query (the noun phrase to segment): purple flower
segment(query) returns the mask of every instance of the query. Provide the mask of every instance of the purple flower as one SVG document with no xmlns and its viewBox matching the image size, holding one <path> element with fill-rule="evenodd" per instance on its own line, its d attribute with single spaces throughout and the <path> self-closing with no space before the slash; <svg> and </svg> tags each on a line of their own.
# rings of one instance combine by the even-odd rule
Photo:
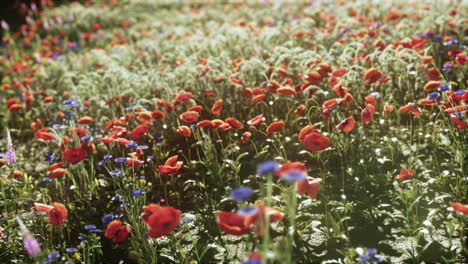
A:
<svg viewBox="0 0 468 264">
<path fill-rule="evenodd" d="M 6 136 L 7 142 L 6 159 L 7 163 L 11 165 L 12 164 L 16 163 L 16 159 L 17 160 L 15 151 L 13 147 L 9 130 L 7 128 Z"/>
<path fill-rule="evenodd" d="M 253 191 L 251 188 L 247 187 L 239 187 L 241 188 L 237 188 L 232 191 L 231 194 L 232 199 L 240 201 L 241 200 L 245 200 L 249 198 L 253 193 Z"/>
<path fill-rule="evenodd" d="M 29 256 L 38 256 L 41 252 L 41 248 L 38 242 L 30 233 L 25 233 L 27 234 L 23 234 L 23 244 Z"/>
<path fill-rule="evenodd" d="M 258 213 L 258 209 L 259 210 L 257 206 L 243 206 L 242 208 L 241 206 L 237 212 L 237 214 L 245 217 L 254 215 Z"/>
</svg>

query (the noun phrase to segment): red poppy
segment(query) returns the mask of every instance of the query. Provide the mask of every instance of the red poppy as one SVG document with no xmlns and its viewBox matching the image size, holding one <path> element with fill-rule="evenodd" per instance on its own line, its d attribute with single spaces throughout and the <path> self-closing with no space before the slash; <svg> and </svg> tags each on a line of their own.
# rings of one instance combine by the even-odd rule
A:
<svg viewBox="0 0 468 264">
<path fill-rule="evenodd" d="M 7 109 L 11 112 L 16 112 L 22 109 L 24 107 L 20 104 L 14 104 L 12 105 Z"/>
<path fill-rule="evenodd" d="M 245 83 L 241 80 L 239 78 L 232 76 L 229 77 L 231 81 L 237 84 L 241 85 L 245 85 Z"/>
<path fill-rule="evenodd" d="M 430 68 L 428 68 L 428 70 L 427 75 L 429 79 L 435 81 L 440 80 L 440 73 L 436 68 L 432 67 Z"/>
<path fill-rule="evenodd" d="M 265 207 L 265 206 L 264 202 L 261 202 L 256 205 L 258 209 L 258 210 L 257 214 L 250 216 L 245 217 L 244 225 L 247 226 L 251 226 L 254 222 L 256 226 L 256 232 L 258 236 L 261 236 L 263 231 L 265 227 L 267 216 L 269 219 L 269 223 L 271 223 L 283 220 L 284 216 L 284 214 L 280 211 L 276 209 L 269 207 Z"/>
<path fill-rule="evenodd" d="M 263 120 L 263 114 L 261 114 L 257 116 L 246 122 L 251 126 L 255 126 L 260 124 Z"/>
<path fill-rule="evenodd" d="M 298 138 L 301 143 L 303 143 L 305 136 L 310 133 L 318 131 L 315 129 L 314 125 L 308 125 L 301 129 L 301 130 L 298 135 Z"/>
<path fill-rule="evenodd" d="M 66 174 L 67 170 L 63 168 L 57 168 L 53 170 L 52 170 L 49 176 L 52 180 L 53 179 L 57 178 L 62 177 Z"/>
<path fill-rule="evenodd" d="M 133 139 L 136 140 L 137 140 L 141 138 L 147 133 L 149 129 L 147 125 L 145 124 L 141 124 L 137 126 L 132 130 Z"/>
<path fill-rule="evenodd" d="M 235 118 L 231 117 L 230 118 L 226 118 L 225 121 L 227 123 L 232 127 L 236 129 L 242 129 L 244 126 L 240 121 Z"/>
<path fill-rule="evenodd" d="M 179 126 L 177 129 L 177 133 L 186 137 L 190 137 L 192 133 L 191 129 L 189 127 L 185 126 Z"/>
<path fill-rule="evenodd" d="M 195 111 L 188 111 L 183 113 L 178 117 L 183 121 L 189 123 L 190 123 L 198 121 L 199 117 L 199 113 Z"/>
<path fill-rule="evenodd" d="M 281 167 L 275 172 L 275 176 L 281 177 L 284 174 L 290 171 L 302 171 L 307 172 L 307 169 L 304 163 L 302 162 L 294 161 L 296 162 L 289 162 L 281 164 Z"/>
<path fill-rule="evenodd" d="M 278 121 L 270 124 L 266 129 L 266 133 L 269 134 L 276 132 L 282 129 L 286 124 L 286 123 L 282 121 Z"/>
<path fill-rule="evenodd" d="M 145 124 L 149 124 L 152 123 L 152 113 L 148 111 L 141 111 L 136 114 L 137 118 L 138 121 Z"/>
<path fill-rule="evenodd" d="M 203 110 L 203 106 L 199 105 L 195 105 L 191 107 L 186 111 L 194 111 L 199 113 Z"/>
<path fill-rule="evenodd" d="M 86 158 L 87 154 L 87 153 L 84 149 L 77 147 L 70 147 L 64 150 L 64 160 L 71 163 L 75 163 L 80 161 Z"/>
<path fill-rule="evenodd" d="M 124 225 L 120 220 L 113 220 L 113 221 L 109 223 L 106 229 L 106 231 L 104 235 L 105 237 L 111 239 L 114 243 L 118 243 L 123 241 L 126 240 L 131 230 L 131 229 L 128 225 Z"/>
<path fill-rule="evenodd" d="M 67 217 L 68 215 L 68 211 L 64 205 L 60 203 L 54 202 L 52 206 L 44 204 L 38 203 L 34 203 L 34 205 L 33 209 L 39 211 L 46 212 L 48 215 L 49 220 L 51 224 L 56 226 L 60 226 Z"/>
<path fill-rule="evenodd" d="M 303 142 L 304 144 L 309 150 L 316 151 L 324 150 L 330 146 L 330 140 L 328 137 L 316 132 L 313 132 L 306 135 Z"/>
<path fill-rule="evenodd" d="M 347 73 L 348 69 L 349 68 L 343 67 L 345 68 L 340 68 L 333 71 L 332 74 L 335 77 L 340 77 Z"/>
<path fill-rule="evenodd" d="M 321 179 L 317 179 L 310 181 L 308 179 L 304 179 L 297 182 L 297 191 L 299 195 L 303 195 L 307 193 L 311 199 L 316 199 L 320 187 Z"/>
<path fill-rule="evenodd" d="M 241 138 L 241 142 L 244 144 L 247 144 L 248 143 L 248 139 L 252 136 L 251 132 L 247 131 L 245 132 L 244 132 Z"/>
<path fill-rule="evenodd" d="M 179 171 L 183 164 L 183 161 L 177 161 L 178 157 L 178 155 L 176 155 L 167 159 L 167 160 L 164 165 L 159 165 L 156 170 L 157 171 L 161 173 L 169 174 L 170 175 L 174 175 Z"/>
<path fill-rule="evenodd" d="M 251 102 L 258 102 L 263 100 L 266 96 L 266 94 L 260 94 L 256 95 L 251 98 Z"/>
<path fill-rule="evenodd" d="M 371 84 L 377 82 L 382 76 L 382 72 L 376 68 L 370 68 L 365 72 L 364 76 L 364 80 L 369 84 Z"/>
<path fill-rule="evenodd" d="M 151 117 L 154 119 L 159 119 L 164 118 L 165 115 L 164 112 L 163 112 L 159 110 L 153 110 L 151 113 Z"/>
<path fill-rule="evenodd" d="M 190 92 L 186 92 L 179 94 L 176 96 L 176 100 L 177 102 L 182 103 L 186 102 L 192 98 L 192 93 Z"/>
<path fill-rule="evenodd" d="M 275 91 L 278 93 L 284 95 L 294 95 L 296 94 L 296 90 L 293 88 L 289 86 L 282 86 Z"/>
<path fill-rule="evenodd" d="M 464 204 L 457 202 L 450 202 L 450 203 L 454 209 L 455 210 L 459 212 L 461 212 L 465 214 L 468 214 L 468 204 Z"/>
<path fill-rule="evenodd" d="M 79 118 L 77 122 L 79 124 L 89 124 L 93 122 L 94 121 L 92 117 L 88 116 L 84 116 L 80 118 Z"/>
<path fill-rule="evenodd" d="M 401 181 L 403 181 L 407 180 L 412 177 L 413 177 L 414 173 L 415 172 L 411 169 L 409 169 L 401 168 L 400 173 L 399 175 L 395 176 L 395 178 Z"/>
<path fill-rule="evenodd" d="M 366 104 L 366 107 L 362 110 L 361 115 L 361 121 L 365 124 L 369 123 L 370 121 L 373 117 L 375 113 L 375 107 L 371 104 Z"/>
<path fill-rule="evenodd" d="M 204 128 L 211 128 L 215 127 L 215 126 L 211 120 L 203 120 L 199 122 L 198 121 L 197 126 Z"/>
<path fill-rule="evenodd" d="M 181 212 L 173 207 L 169 206 L 164 207 L 154 204 L 149 204 L 144 207 L 144 211 L 141 216 L 142 221 L 146 224 L 150 226 L 150 231 L 149 229 L 148 235 L 153 238 L 159 238 L 168 234 L 174 230 L 178 225 L 180 221 Z"/>
<path fill-rule="evenodd" d="M 55 137 L 53 133 L 48 132 L 48 128 L 47 127 L 43 127 L 35 132 L 34 136 L 36 139 L 40 139 L 52 141 L 56 138 Z"/>
<path fill-rule="evenodd" d="M 228 234 L 239 236 L 249 233 L 252 229 L 251 224 L 246 226 L 245 221 L 245 217 L 242 216 L 235 213 L 229 212 L 221 212 L 217 214 L 217 223 L 224 232 Z"/>
<path fill-rule="evenodd" d="M 442 85 L 442 83 L 438 81 L 431 81 L 427 82 L 424 86 L 424 90 L 428 91 L 429 90 L 435 89 Z"/>
<path fill-rule="evenodd" d="M 305 109 L 305 105 L 300 105 L 294 112 L 296 116 L 302 116 Z"/>
<path fill-rule="evenodd" d="M 345 132 L 349 132 L 354 128 L 355 124 L 355 119 L 351 116 L 342 121 L 341 123 L 336 126 L 336 128 L 341 130 Z"/>
<path fill-rule="evenodd" d="M 399 112 L 411 112 L 413 115 L 418 116 L 422 113 L 420 109 L 417 106 L 412 103 L 408 103 L 407 105 L 403 106 L 398 109 Z"/>
<path fill-rule="evenodd" d="M 459 118 L 454 116 L 455 117 L 451 117 L 452 122 L 455 128 L 460 129 L 464 129 L 468 127 L 468 122 L 466 122 L 463 120 Z"/>
<path fill-rule="evenodd" d="M 223 109 L 223 101 L 224 100 L 220 99 L 216 101 L 213 105 L 211 109 L 211 112 L 215 115 L 219 115 Z"/>
</svg>

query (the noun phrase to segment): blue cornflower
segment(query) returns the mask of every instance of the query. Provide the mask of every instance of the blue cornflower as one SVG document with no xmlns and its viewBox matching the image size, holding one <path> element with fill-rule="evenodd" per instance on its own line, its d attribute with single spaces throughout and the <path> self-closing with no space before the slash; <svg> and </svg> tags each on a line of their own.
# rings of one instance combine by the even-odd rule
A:
<svg viewBox="0 0 468 264">
<path fill-rule="evenodd" d="M 237 214 L 245 217 L 250 216 L 257 214 L 258 210 L 259 210 L 257 206 L 243 206 L 242 208 L 241 206 L 237 212 Z"/>
<path fill-rule="evenodd" d="M 112 155 L 108 154 L 104 156 L 104 159 L 108 159 L 112 158 Z"/>
<path fill-rule="evenodd" d="M 43 180 L 45 182 L 50 182 L 53 180 L 49 177 L 44 177 Z"/>
<path fill-rule="evenodd" d="M 464 90 L 459 90 L 454 92 L 456 93 L 454 94 L 458 95 L 462 95 L 466 93 L 466 91 Z"/>
<path fill-rule="evenodd" d="M 126 144 L 127 149 L 128 148 L 134 147 L 138 145 L 136 142 L 132 141 Z"/>
<path fill-rule="evenodd" d="M 144 193 L 143 190 L 139 189 L 137 189 L 132 192 L 132 196 L 136 196 L 140 195 Z"/>
<path fill-rule="evenodd" d="M 440 93 L 436 92 L 428 94 L 427 99 L 431 100 L 435 100 L 441 97 Z"/>
<path fill-rule="evenodd" d="M 99 162 L 98 165 L 101 166 L 106 165 L 104 164 L 108 161 L 107 160 L 103 160 Z"/>
<path fill-rule="evenodd" d="M 141 145 L 136 148 L 138 149 L 148 149 L 148 146 L 146 145 Z"/>
<path fill-rule="evenodd" d="M 241 188 L 237 188 L 232 191 L 231 194 L 232 199 L 240 201 L 241 200 L 245 200 L 249 198 L 253 193 L 253 191 L 251 188 L 247 187 L 239 187 Z"/>
<path fill-rule="evenodd" d="M 112 201 L 122 201 L 122 196 L 120 195 L 116 195 L 112 197 L 111 200 Z"/>
<path fill-rule="evenodd" d="M 260 163 L 257 167 L 257 174 L 265 174 L 272 173 L 279 169 L 280 168 L 280 164 L 274 161 L 270 160 Z"/>
<path fill-rule="evenodd" d="M 286 171 L 286 172 L 281 174 L 281 178 L 285 180 L 292 181 L 296 181 L 301 180 L 306 178 L 307 176 L 306 172 L 305 172 L 301 170 L 289 170 L 291 171 Z"/>
<path fill-rule="evenodd" d="M 368 248 L 365 253 L 367 255 L 360 257 L 360 262 L 374 262 L 378 263 L 383 262 L 384 258 L 385 257 L 376 255 L 377 253 L 377 249 L 373 248 Z"/>
<path fill-rule="evenodd" d="M 86 236 L 79 236 L 78 239 L 84 241 L 91 239 L 90 238 Z"/>
<path fill-rule="evenodd" d="M 126 162 L 127 158 L 125 157 L 119 157 L 114 160 L 116 163 L 122 163 Z"/>
<path fill-rule="evenodd" d="M 90 224 L 92 225 L 87 225 L 84 227 L 86 230 L 95 229 L 96 227 L 96 225 L 94 225 Z"/>
<path fill-rule="evenodd" d="M 61 129 L 66 128 L 66 126 L 58 124 L 54 124 L 52 127 L 54 128 L 52 129 Z"/>
<path fill-rule="evenodd" d="M 113 176 L 120 175 L 122 174 L 122 171 L 118 170 L 112 170 L 114 171 L 110 171 L 109 174 Z"/>
<path fill-rule="evenodd" d="M 88 141 L 92 139 L 92 136 L 88 135 L 85 136 L 80 139 L 83 141 Z"/>
<path fill-rule="evenodd" d="M 104 225 L 106 225 L 111 222 L 114 218 L 115 217 L 111 214 L 108 214 L 104 216 L 101 220 Z"/>
<path fill-rule="evenodd" d="M 449 85 L 447 84 L 445 84 L 440 86 L 436 89 L 440 92 L 442 92 L 447 91 L 451 89 Z"/>
<path fill-rule="evenodd" d="M 69 253 L 73 252 L 75 252 L 79 251 L 75 248 L 68 248 L 67 247 L 66 252 L 71 252 Z"/>
</svg>

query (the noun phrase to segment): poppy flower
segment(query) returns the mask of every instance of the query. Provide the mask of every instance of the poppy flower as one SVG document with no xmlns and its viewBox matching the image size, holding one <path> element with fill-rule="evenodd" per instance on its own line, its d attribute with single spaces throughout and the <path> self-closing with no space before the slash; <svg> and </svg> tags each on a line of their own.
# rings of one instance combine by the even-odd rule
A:
<svg viewBox="0 0 468 264">
<path fill-rule="evenodd" d="M 241 85 L 245 85 L 244 81 L 243 81 L 236 77 L 232 76 L 229 77 L 231 81 L 237 84 Z"/>
<path fill-rule="evenodd" d="M 174 175 L 179 171 L 183 164 L 183 161 L 177 161 L 178 157 L 178 155 L 176 155 L 167 159 L 167 160 L 164 165 L 159 165 L 156 170 L 157 171 L 161 173 L 169 174 L 170 175 Z"/>
<path fill-rule="evenodd" d="M 282 121 L 278 121 L 270 124 L 266 129 L 266 133 L 269 134 L 276 132 L 282 129 L 286 124 L 286 123 Z"/>
<path fill-rule="evenodd" d="M 190 123 L 198 121 L 199 117 L 199 113 L 195 111 L 188 111 L 183 113 L 178 117 L 183 121 L 189 123 Z"/>
<path fill-rule="evenodd" d="M 362 110 L 361 115 L 361 121 L 365 124 L 369 123 L 370 121 L 373 117 L 375 113 L 375 107 L 371 104 L 366 104 L 366 107 Z"/>
<path fill-rule="evenodd" d="M 138 112 L 136 115 L 138 121 L 145 124 L 149 124 L 152 123 L 152 113 L 148 111 L 140 111 L 142 112 Z"/>
<path fill-rule="evenodd" d="M 252 230 L 251 224 L 246 226 L 245 221 L 245 217 L 231 212 L 221 212 L 217 214 L 217 219 L 216 221 L 218 225 L 225 233 L 238 236 L 241 236 L 248 233 Z"/>
<path fill-rule="evenodd" d="M 298 116 L 302 116 L 305 109 L 305 105 L 302 105 L 298 106 L 294 112 L 295 115 Z"/>
<path fill-rule="evenodd" d="M 159 110 L 153 110 L 151 113 L 151 117 L 154 119 L 160 119 L 164 118 L 165 115 L 164 112 L 163 112 Z"/>
<path fill-rule="evenodd" d="M 414 173 L 415 172 L 411 169 L 409 169 L 401 168 L 400 173 L 399 175 L 395 176 L 395 178 L 401 181 L 403 181 L 407 180 L 412 177 L 413 177 Z"/>
<path fill-rule="evenodd" d="M 430 81 L 425 84 L 423 89 L 427 91 L 430 90 L 435 89 L 442 85 L 442 83 L 438 81 Z"/>
<path fill-rule="evenodd" d="M 199 113 L 203 110 L 203 106 L 199 105 L 195 105 L 191 107 L 186 111 L 194 111 Z"/>
<path fill-rule="evenodd" d="M 227 123 L 232 127 L 236 129 L 242 129 L 244 126 L 240 121 L 235 118 L 231 117 L 230 118 L 226 118 L 225 121 Z"/>
<path fill-rule="evenodd" d="M 450 203 L 454 209 L 455 210 L 459 212 L 461 212 L 465 214 L 468 214 L 468 204 L 464 204 L 457 202 L 450 202 Z"/>
<path fill-rule="evenodd" d="M 258 102 L 263 100 L 266 96 L 266 94 L 258 94 L 251 98 L 251 102 Z"/>
<path fill-rule="evenodd" d="M 80 118 L 79 118 L 77 122 L 79 124 L 89 124 L 93 122 L 94 121 L 92 117 L 88 116 L 84 116 Z"/>
<path fill-rule="evenodd" d="M 314 125 L 308 125 L 301 129 L 301 130 L 298 135 L 298 138 L 301 143 L 305 143 L 303 142 L 306 135 L 313 132 L 316 132 L 317 130 Z"/>
<path fill-rule="evenodd" d="M 348 69 L 348 68 L 345 67 L 343 68 L 336 69 L 332 72 L 332 76 L 336 77 L 340 77 L 347 73 Z"/>
<path fill-rule="evenodd" d="M 430 68 L 428 68 L 427 73 L 428 78 L 433 81 L 434 81 L 440 80 L 440 73 L 436 68 L 432 67 Z"/>
<path fill-rule="evenodd" d="M 369 84 L 371 84 L 376 82 L 382 77 L 382 73 L 379 69 L 372 67 L 374 68 L 369 68 L 365 73 L 363 77 L 365 81 Z"/>
<path fill-rule="evenodd" d="M 198 121 L 197 126 L 204 128 L 214 128 L 215 126 L 211 120 L 203 120 L 199 122 Z"/>
<path fill-rule="evenodd" d="M 283 220 L 284 216 L 284 214 L 280 211 L 276 209 L 269 207 L 265 207 L 265 206 L 264 202 L 261 202 L 256 205 L 258 209 L 256 214 L 255 215 L 247 216 L 245 217 L 244 226 L 250 227 L 251 226 L 255 223 L 256 229 L 256 235 L 261 236 L 266 224 L 266 220 L 268 216 L 269 220 L 269 223 L 271 223 Z"/>
<path fill-rule="evenodd" d="M 281 177 L 284 174 L 290 171 L 300 171 L 307 172 L 307 169 L 304 163 L 302 162 L 294 161 L 296 162 L 289 162 L 281 164 L 281 166 L 276 170 L 275 171 L 275 176 Z"/>
<path fill-rule="evenodd" d="M 219 115 L 223 109 L 223 101 L 224 100 L 220 99 L 216 101 L 213 105 L 211 109 L 211 112 L 215 115 Z"/>
<path fill-rule="evenodd" d="M 340 101 L 336 98 L 331 98 L 333 99 L 330 99 L 326 101 L 322 104 L 322 108 L 326 109 L 330 109 L 336 107 L 339 102 Z"/>
<path fill-rule="evenodd" d="M 104 234 L 105 237 L 111 239 L 114 243 L 118 243 L 123 241 L 126 240 L 131 230 L 131 229 L 128 225 L 124 225 L 120 220 L 114 220 L 108 224 L 106 228 L 106 232 Z"/>
<path fill-rule="evenodd" d="M 464 129 L 468 127 L 468 122 L 466 122 L 463 120 L 455 116 L 453 116 L 452 118 L 451 116 L 451 120 L 453 124 L 456 129 Z"/>
<path fill-rule="evenodd" d="M 417 106 L 412 103 L 408 103 L 407 105 L 403 106 L 398 109 L 399 112 L 411 112 L 413 115 L 418 116 L 422 113 L 420 109 Z"/>
<path fill-rule="evenodd" d="M 257 116 L 246 122 L 251 126 L 255 126 L 260 124 L 263 120 L 263 114 L 261 114 Z"/>
<path fill-rule="evenodd" d="M 190 128 L 186 126 L 179 126 L 177 129 L 177 133 L 186 137 L 190 137 L 192 133 Z"/>
<path fill-rule="evenodd" d="M 282 86 L 275 91 L 278 93 L 284 95 L 295 95 L 296 93 L 295 89 L 289 86 Z"/>
<path fill-rule="evenodd" d="M 53 170 L 52 170 L 49 176 L 52 180 L 53 179 L 57 178 L 62 177 L 66 174 L 67 170 L 63 168 L 57 168 Z"/>
<path fill-rule="evenodd" d="M 23 172 L 19 170 L 13 170 L 13 171 L 8 178 L 15 178 L 15 179 L 19 178 L 23 176 Z"/>
<path fill-rule="evenodd" d="M 176 96 L 176 100 L 177 102 L 182 103 L 186 102 L 192 98 L 192 93 L 190 92 L 186 92 L 179 94 Z"/>
<path fill-rule="evenodd" d="M 34 138 L 39 139 L 53 141 L 55 138 L 54 134 L 48 132 L 48 128 L 46 127 L 44 127 L 38 130 L 34 133 Z"/>
<path fill-rule="evenodd" d="M 241 142 L 244 144 L 247 144 L 248 143 L 248 139 L 252 136 L 251 132 L 247 131 L 245 132 L 244 132 L 241 138 Z"/>
<path fill-rule="evenodd" d="M 38 203 L 34 203 L 34 205 L 33 209 L 36 210 L 44 212 L 48 214 L 49 221 L 50 221 L 52 225 L 59 226 L 60 226 L 67 217 L 68 215 L 68 211 L 64 205 L 60 203 L 54 202 L 52 206 L 44 204 Z"/>
<path fill-rule="evenodd" d="M 319 85 L 322 77 L 319 72 L 314 71 L 310 71 L 312 72 L 307 73 L 305 77 L 306 80 L 310 83 L 314 85 Z"/>
<path fill-rule="evenodd" d="M 14 104 L 9 107 L 8 108 L 9 111 L 12 112 L 16 112 L 22 109 L 23 107 L 23 105 L 19 104 Z"/>
<path fill-rule="evenodd" d="M 342 121 L 341 123 L 336 126 L 336 128 L 341 130 L 345 132 L 349 132 L 354 128 L 355 124 L 355 122 L 354 117 L 351 116 Z"/>
<path fill-rule="evenodd" d="M 320 187 L 321 179 L 317 179 L 310 181 L 307 179 L 302 179 L 304 180 L 297 181 L 297 191 L 299 195 L 303 195 L 307 193 L 311 199 L 316 199 Z"/>
<path fill-rule="evenodd" d="M 70 147 L 64 150 L 64 160 L 71 163 L 75 163 L 80 161 L 86 158 L 87 154 L 87 153 L 84 149 L 77 147 Z"/>
<path fill-rule="evenodd" d="M 153 238 L 159 238 L 168 234 L 171 232 L 179 225 L 181 216 L 181 212 L 173 207 L 169 206 L 162 207 L 158 205 L 154 204 L 149 204 L 144 207 L 144 211 L 141 216 L 142 221 L 146 224 L 150 226 L 150 231 L 149 229 L 148 235 Z"/>
<path fill-rule="evenodd" d="M 307 134 L 304 138 L 303 143 L 309 150 L 316 151 L 324 150 L 330 146 L 330 140 L 328 137 L 316 132 L 314 132 Z"/>
<path fill-rule="evenodd" d="M 132 130 L 133 139 L 136 140 L 137 140 L 141 138 L 147 133 L 149 129 L 147 125 L 145 124 L 141 124 L 137 126 Z"/>
</svg>

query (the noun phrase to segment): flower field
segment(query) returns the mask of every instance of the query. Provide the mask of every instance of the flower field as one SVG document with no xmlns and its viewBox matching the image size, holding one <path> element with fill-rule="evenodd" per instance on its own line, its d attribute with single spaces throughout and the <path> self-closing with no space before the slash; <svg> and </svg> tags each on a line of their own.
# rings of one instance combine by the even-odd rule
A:
<svg viewBox="0 0 468 264">
<path fill-rule="evenodd" d="M 246 264 L 335 263 L 468 263 L 468 3 L 464 1 L 278 1 L 258 0 L 236 1 L 112 0 L 65 2 L 44 0 L 39 4 L 22 4 L 25 23 L 16 27 L 1 21 L 3 33 L 0 50 L 0 263 L 242 263 Z"/>
</svg>

